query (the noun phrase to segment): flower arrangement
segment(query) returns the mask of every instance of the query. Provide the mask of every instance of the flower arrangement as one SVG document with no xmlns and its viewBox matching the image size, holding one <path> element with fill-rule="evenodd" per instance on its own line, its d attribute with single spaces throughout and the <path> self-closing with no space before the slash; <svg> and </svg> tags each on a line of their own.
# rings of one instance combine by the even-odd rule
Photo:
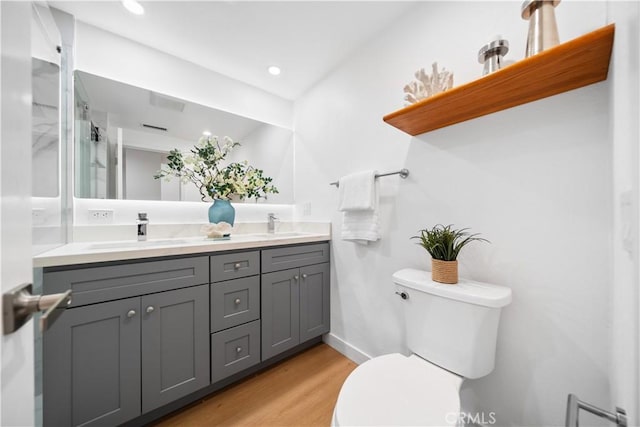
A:
<svg viewBox="0 0 640 427">
<path fill-rule="evenodd" d="M 217 136 L 203 136 L 187 155 L 176 149 L 171 150 L 168 156 L 168 164 L 154 175 L 155 179 L 178 177 L 183 183 L 192 182 L 197 186 L 204 202 L 207 198 L 212 199 L 229 200 L 234 197 L 241 199 L 250 198 L 266 198 L 268 193 L 277 194 L 278 190 L 272 183 L 272 178 L 264 175 L 262 170 L 249 165 L 247 161 L 227 163 L 227 157 L 232 150 L 241 144 L 225 136 L 221 144 Z"/>
</svg>

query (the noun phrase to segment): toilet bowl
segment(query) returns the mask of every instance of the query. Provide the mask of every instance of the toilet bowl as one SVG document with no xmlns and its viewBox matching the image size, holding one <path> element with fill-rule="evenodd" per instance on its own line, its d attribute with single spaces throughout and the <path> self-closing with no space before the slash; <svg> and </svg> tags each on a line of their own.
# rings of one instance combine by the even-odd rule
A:
<svg viewBox="0 0 640 427">
<path fill-rule="evenodd" d="M 373 358 L 358 366 L 346 379 L 339 394 L 332 418 L 332 426 L 458 426 L 461 411 L 459 393 L 464 378 L 479 378 L 490 373 L 494 368 L 497 333 L 501 308 L 511 302 L 511 289 L 504 287 L 462 279 L 457 285 L 446 285 L 431 281 L 429 272 L 411 269 L 397 271 L 393 276 L 397 294 L 402 295 L 407 343 L 413 353 L 408 357 L 398 353 L 389 354 Z"/>
<path fill-rule="evenodd" d="M 439 426 L 456 425 L 460 408 L 459 392 L 463 379 L 414 355 L 408 357 L 395 353 L 374 358 L 357 367 L 346 380 L 341 390 L 333 415 L 332 426 L 406 426 L 429 425 Z"/>
</svg>

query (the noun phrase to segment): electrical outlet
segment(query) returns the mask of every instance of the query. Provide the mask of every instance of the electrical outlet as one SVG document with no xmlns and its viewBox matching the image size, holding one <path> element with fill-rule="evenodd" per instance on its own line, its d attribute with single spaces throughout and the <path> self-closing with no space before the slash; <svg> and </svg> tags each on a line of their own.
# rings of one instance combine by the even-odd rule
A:
<svg viewBox="0 0 640 427">
<path fill-rule="evenodd" d="M 43 225 L 45 222 L 45 209 L 43 208 L 32 208 L 32 225 L 36 226 L 39 225 Z"/>
<path fill-rule="evenodd" d="M 113 223 L 113 210 L 105 209 L 89 209 L 88 211 L 89 223 L 94 224 L 109 224 Z"/>
</svg>

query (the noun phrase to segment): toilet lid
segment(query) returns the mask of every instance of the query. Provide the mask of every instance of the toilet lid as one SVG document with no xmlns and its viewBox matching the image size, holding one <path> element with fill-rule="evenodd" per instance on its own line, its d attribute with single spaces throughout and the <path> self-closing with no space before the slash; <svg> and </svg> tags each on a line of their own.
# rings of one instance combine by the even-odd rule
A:
<svg viewBox="0 0 640 427">
<path fill-rule="evenodd" d="M 357 367 L 349 376 L 343 385 L 339 395 L 334 414 L 335 425 L 346 426 L 399 426 L 403 425 L 422 426 L 430 425 L 437 426 L 456 425 L 460 409 L 459 388 L 463 379 L 416 356 L 406 357 L 397 353 L 374 358 Z"/>
</svg>

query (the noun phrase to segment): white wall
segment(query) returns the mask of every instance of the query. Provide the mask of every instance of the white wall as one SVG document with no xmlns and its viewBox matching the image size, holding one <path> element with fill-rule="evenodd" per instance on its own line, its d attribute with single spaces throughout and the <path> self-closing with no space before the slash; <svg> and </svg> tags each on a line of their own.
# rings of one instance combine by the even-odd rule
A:
<svg viewBox="0 0 640 427">
<path fill-rule="evenodd" d="M 496 370 L 485 379 L 467 381 L 463 387 L 463 407 L 496 413 L 497 425 L 563 425 L 567 393 L 575 392 L 583 399 L 607 408 L 610 404 L 608 343 L 610 331 L 609 303 L 612 271 L 611 241 L 612 223 L 612 158 L 609 109 L 610 82 L 605 82 L 412 138 L 382 122 L 382 117 L 402 106 L 402 89 L 418 67 L 429 67 L 433 60 L 455 72 L 455 85 L 471 80 L 482 74 L 475 55 L 488 36 L 498 33 L 510 40 L 511 52 L 506 59 L 522 59 L 528 24 L 520 18 L 520 2 L 430 2 L 421 4 L 365 46 L 295 103 L 296 155 L 296 199 L 299 217 L 304 213 L 303 205 L 311 203 L 311 219 L 330 218 L 335 231 L 332 247 L 332 332 L 336 337 L 372 356 L 397 351 L 404 352 L 401 302 L 394 294 L 390 275 L 403 267 L 430 269 L 428 254 L 408 239 L 420 229 L 440 223 L 469 227 L 491 240 L 491 244 L 473 244 L 460 257 L 462 276 L 513 288 L 513 303 L 502 312 Z M 405 167 L 412 173 L 407 180 L 391 177 L 380 179 L 382 240 L 365 248 L 339 240 L 340 214 L 336 212 L 338 191 L 327 184 L 348 173 L 366 169 L 393 171 Z M 606 24 L 606 3 L 565 1 L 556 8 L 561 39 L 565 41 Z M 583 415 L 584 424 L 593 422 Z"/>
<path fill-rule="evenodd" d="M 242 137 L 240 146 L 230 153 L 229 160 L 233 162 L 241 162 L 246 160 L 253 166 L 264 171 L 264 175 L 273 178 L 273 183 L 278 189 L 279 193 L 268 195 L 267 199 L 268 203 L 294 203 L 294 136 L 290 130 L 273 126 L 261 125 L 255 129 L 249 134 Z"/>
<path fill-rule="evenodd" d="M 124 194 L 125 198 L 133 200 L 161 200 L 161 181 L 153 178 L 160 168 L 163 156 L 161 153 L 153 152 L 131 148 L 125 148 L 123 157 L 124 169 Z"/>
<path fill-rule="evenodd" d="M 639 112 L 640 32 L 639 26 L 640 6 L 638 2 L 610 2 L 608 9 L 609 20 L 616 23 L 616 33 L 610 74 L 611 88 L 610 98 L 613 160 L 614 164 L 613 183 L 613 206 L 614 212 L 613 233 L 614 241 L 613 248 L 614 260 L 611 287 L 611 338 L 610 342 L 612 403 L 626 409 L 632 421 L 630 425 L 639 423 L 639 395 L 638 344 L 639 340 L 638 315 L 638 267 L 640 262 L 638 252 L 638 193 L 639 181 L 638 168 Z M 623 235 L 630 239 L 627 248 L 623 243 Z"/>
<path fill-rule="evenodd" d="M 291 128 L 293 109 L 292 102 L 191 63 L 81 22 L 76 23 L 75 68 L 90 73 L 214 108 L 226 111 L 282 127 Z M 148 211 L 151 219 L 160 217 L 164 223 L 196 222 L 206 222 L 208 205 L 199 203 L 138 201 L 74 199 L 74 225 L 87 225 L 88 209 L 113 209 L 116 218 L 115 223 L 134 223 L 137 211 Z M 283 218 L 290 218 L 290 207 L 279 205 L 252 205 L 248 204 L 237 210 L 236 221 L 266 221 L 266 212 L 280 212 Z"/>
<path fill-rule="evenodd" d="M 96 75 L 225 111 L 283 127 L 290 127 L 292 118 L 292 102 L 254 87 L 178 58 L 84 23 L 76 21 L 75 68 Z"/>
</svg>

